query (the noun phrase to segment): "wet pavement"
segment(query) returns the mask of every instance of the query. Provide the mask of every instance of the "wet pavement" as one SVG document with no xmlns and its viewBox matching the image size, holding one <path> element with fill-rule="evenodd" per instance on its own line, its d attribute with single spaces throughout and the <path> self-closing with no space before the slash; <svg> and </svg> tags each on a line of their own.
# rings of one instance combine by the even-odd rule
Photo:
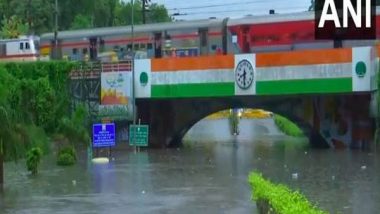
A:
<svg viewBox="0 0 380 214">
<path fill-rule="evenodd" d="M 6 164 L 5 186 L 4 192 L 0 194 L 0 213 L 174 213 L 256 213 L 256 206 L 250 199 L 251 191 L 247 182 L 248 173 L 253 170 L 258 170 L 273 181 L 288 184 L 291 188 L 298 189 L 322 208 L 333 213 L 377 213 L 380 208 L 380 179 L 379 156 L 376 152 L 320 150 L 308 148 L 304 139 L 289 138 L 277 133 L 272 135 L 272 128 L 264 129 L 270 122 L 259 121 L 242 127 L 239 137 L 223 141 L 216 139 L 205 140 L 208 136 L 186 143 L 184 148 L 142 151 L 136 154 L 132 151 L 122 150 L 115 152 L 109 164 L 93 164 L 87 160 L 85 155 L 81 156 L 78 164 L 71 167 L 57 167 L 53 156 L 45 157 L 38 175 L 34 177 L 29 176 L 25 169 L 23 162 Z M 207 127 L 216 126 L 215 130 L 219 130 L 218 137 L 230 135 L 225 129 L 225 121 L 219 121 L 220 126 L 214 122 L 198 123 L 189 134 L 200 132 Z M 294 173 L 298 173 L 298 180 L 291 179 Z M 256 130 L 259 134 L 251 136 Z M 186 140 L 191 140 L 191 136 L 187 136 Z"/>
</svg>

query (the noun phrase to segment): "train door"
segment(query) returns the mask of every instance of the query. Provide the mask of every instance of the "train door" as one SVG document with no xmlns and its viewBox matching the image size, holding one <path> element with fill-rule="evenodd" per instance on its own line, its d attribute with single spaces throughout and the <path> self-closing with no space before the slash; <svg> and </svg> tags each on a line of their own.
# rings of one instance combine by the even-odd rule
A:
<svg viewBox="0 0 380 214">
<path fill-rule="evenodd" d="M 242 53 L 250 53 L 250 45 L 249 41 L 250 37 L 249 32 L 250 34 L 250 27 L 248 26 L 242 26 L 241 30 L 242 36 Z"/>
<path fill-rule="evenodd" d="M 62 59 L 62 40 L 58 40 L 56 45 L 56 43 L 55 40 L 51 40 L 51 56 L 49 56 L 53 59 Z"/>
<path fill-rule="evenodd" d="M 198 34 L 199 34 L 200 44 L 200 55 L 207 55 L 209 51 L 208 44 L 208 29 L 206 28 L 200 28 Z"/>
<path fill-rule="evenodd" d="M 96 60 L 97 58 L 97 37 L 92 37 L 89 39 L 90 45 L 89 49 L 90 53 L 90 60 Z"/>
<path fill-rule="evenodd" d="M 0 58 L 5 57 L 7 55 L 6 50 L 6 43 L 0 43 Z"/>
<path fill-rule="evenodd" d="M 155 58 L 161 58 L 162 56 L 162 34 L 160 31 L 159 33 L 155 33 L 154 36 L 154 44 Z"/>
</svg>

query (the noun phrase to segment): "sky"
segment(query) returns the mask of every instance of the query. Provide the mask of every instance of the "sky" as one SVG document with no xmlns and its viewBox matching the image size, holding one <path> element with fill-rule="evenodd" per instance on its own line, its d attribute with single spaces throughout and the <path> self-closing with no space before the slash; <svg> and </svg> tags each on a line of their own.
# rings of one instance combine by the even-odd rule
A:
<svg viewBox="0 0 380 214">
<path fill-rule="evenodd" d="M 242 17 L 248 15 L 259 15 L 268 14 L 270 9 L 274 9 L 276 13 L 287 13 L 305 11 L 309 8 L 311 0 L 151 0 L 152 3 L 164 4 L 168 10 L 170 15 L 177 13 L 186 15 L 175 16 L 175 20 L 187 20 L 208 18 L 212 17 L 221 18 L 228 17 L 233 18 Z"/>
</svg>

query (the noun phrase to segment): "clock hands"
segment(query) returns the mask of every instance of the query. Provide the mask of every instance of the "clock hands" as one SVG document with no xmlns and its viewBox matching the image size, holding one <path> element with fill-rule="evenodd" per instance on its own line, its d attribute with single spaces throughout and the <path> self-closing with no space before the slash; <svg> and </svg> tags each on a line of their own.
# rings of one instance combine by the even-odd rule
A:
<svg viewBox="0 0 380 214">
<path fill-rule="evenodd" d="M 235 71 L 236 78 L 236 82 L 241 89 L 246 90 L 251 86 L 254 78 L 254 70 L 251 64 L 246 60 L 242 60 L 237 66 L 237 67 Z"/>
<path fill-rule="evenodd" d="M 242 74 L 243 78 L 243 83 L 245 87 L 246 84 L 246 73 L 247 75 L 245 68 L 243 71 L 243 76 Z"/>
</svg>

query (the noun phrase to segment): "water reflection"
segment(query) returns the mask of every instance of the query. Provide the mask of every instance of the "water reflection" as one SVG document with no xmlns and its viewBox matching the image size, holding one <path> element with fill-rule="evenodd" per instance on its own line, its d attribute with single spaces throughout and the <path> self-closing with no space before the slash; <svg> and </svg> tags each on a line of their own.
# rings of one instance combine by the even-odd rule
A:
<svg viewBox="0 0 380 214">
<path fill-rule="evenodd" d="M 300 189 L 307 197 L 316 202 L 324 209 L 334 213 L 376 213 L 380 209 L 379 176 L 379 162 L 378 155 L 357 151 L 314 150 L 307 147 L 306 140 L 282 137 L 258 136 L 253 140 L 244 137 L 244 130 L 242 135 L 231 141 L 213 142 L 191 142 L 187 147 L 180 149 L 142 151 L 138 153 L 123 151 L 113 152 L 113 158 L 109 164 L 97 165 L 88 162 L 85 155 L 80 158 L 80 162 L 76 166 L 64 168 L 55 166 L 54 157 L 45 157 L 39 176 L 33 178 L 29 177 L 22 164 L 6 163 L 6 182 L 4 193 L 0 195 L 1 212 L 9 213 L 198 213 L 256 213 L 255 205 L 249 200 L 251 192 L 247 182 L 247 174 L 253 170 L 258 170 L 275 182 L 284 183 L 295 189 Z M 299 174 L 297 179 L 291 178 L 294 173 Z"/>
</svg>

